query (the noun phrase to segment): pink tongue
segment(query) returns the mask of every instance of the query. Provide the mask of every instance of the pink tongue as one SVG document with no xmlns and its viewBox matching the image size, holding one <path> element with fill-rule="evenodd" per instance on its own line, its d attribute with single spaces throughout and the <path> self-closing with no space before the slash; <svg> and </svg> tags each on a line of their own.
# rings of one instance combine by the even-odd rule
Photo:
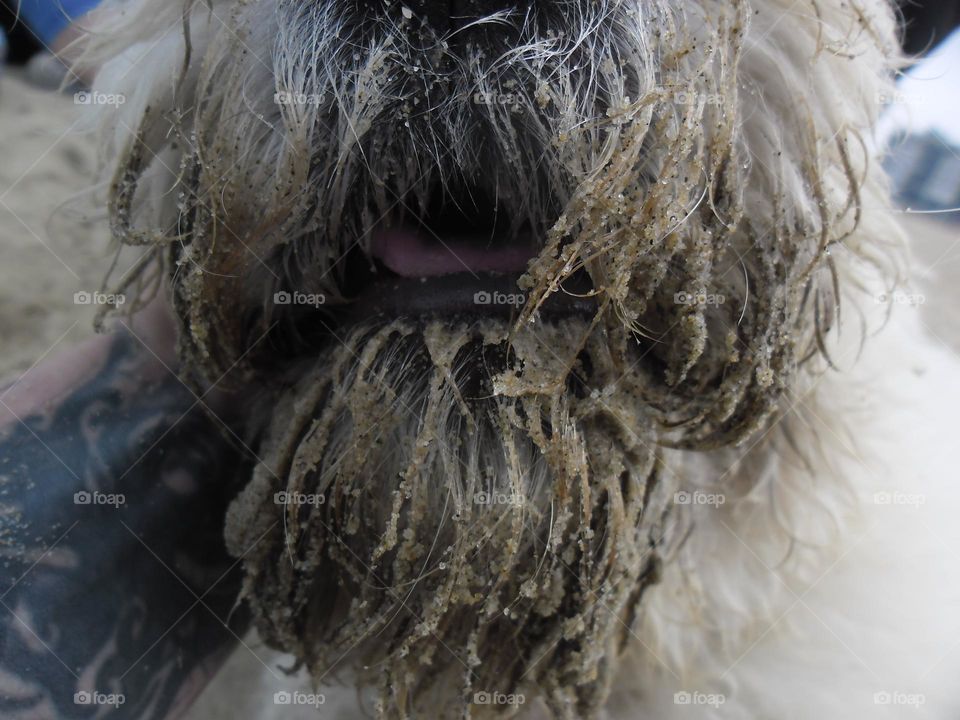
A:
<svg viewBox="0 0 960 720">
<path fill-rule="evenodd" d="M 412 230 L 397 229 L 377 231 L 372 238 L 371 253 L 389 269 L 400 276 L 409 278 L 430 277 L 462 272 L 489 272 L 508 273 L 525 271 L 530 258 L 536 254 L 534 248 L 528 245 L 488 248 L 483 247 L 482 243 L 445 238 L 441 241 L 434 238 L 427 240 Z"/>
</svg>

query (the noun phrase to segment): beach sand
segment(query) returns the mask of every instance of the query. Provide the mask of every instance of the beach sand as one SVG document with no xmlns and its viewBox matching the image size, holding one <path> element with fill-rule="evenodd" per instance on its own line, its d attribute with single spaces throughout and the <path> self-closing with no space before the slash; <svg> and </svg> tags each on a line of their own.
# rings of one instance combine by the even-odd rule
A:
<svg viewBox="0 0 960 720">
<path fill-rule="evenodd" d="M 33 88 L 9 70 L 0 77 L 0 131 L 2 154 L 0 161 L 0 327 L 0 377 L 24 371 L 43 353 L 64 351 L 74 341 L 91 334 L 94 306 L 74 304 L 74 293 L 99 290 L 109 253 L 108 230 L 104 211 L 96 208 L 93 197 L 96 162 L 95 144 L 89 134 L 79 134 L 83 106 L 74 104 L 73 97 Z"/>
</svg>

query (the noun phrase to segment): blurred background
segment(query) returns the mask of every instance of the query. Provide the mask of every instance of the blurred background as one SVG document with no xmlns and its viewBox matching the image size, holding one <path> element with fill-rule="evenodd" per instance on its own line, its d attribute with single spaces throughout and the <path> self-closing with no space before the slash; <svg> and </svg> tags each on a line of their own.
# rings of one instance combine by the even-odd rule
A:
<svg viewBox="0 0 960 720">
<path fill-rule="evenodd" d="M 42 355 L 90 333 L 95 307 L 74 302 L 75 293 L 98 291 L 110 255 L 102 194 L 96 184 L 96 143 L 83 124 L 85 78 L 71 77 L 62 58 L 69 59 L 69 44 L 83 28 L 95 26 L 97 0 L 0 0 L 0 153 L 0 243 L 5 261 L 0 267 L 0 336 L 4 339 L 0 362 L 0 376 L 24 370 Z M 960 233 L 960 31 L 960 0 L 903 0 L 904 48 L 919 61 L 900 76 L 896 93 L 879 99 L 885 110 L 876 141 L 888 149 L 885 161 L 904 225 L 914 240 L 916 286 L 904 292 L 924 298 L 917 310 L 932 336 L 960 353 Z M 137 259 L 132 252 L 121 261 L 120 273 Z M 808 12 L 801 3 L 796 12 Z"/>
<path fill-rule="evenodd" d="M 892 97 L 883 99 L 885 109 L 878 131 L 878 142 L 887 149 L 885 161 L 895 199 L 901 210 L 903 225 L 914 241 L 916 290 L 924 299 L 921 315 L 929 333 L 955 351 L 960 352 L 960 184 L 960 29 L 960 2 L 926 2 L 927 12 L 920 12 L 918 4 L 907 7 L 908 22 L 905 46 L 911 53 L 923 55 L 916 64 L 904 72 Z"/>
</svg>

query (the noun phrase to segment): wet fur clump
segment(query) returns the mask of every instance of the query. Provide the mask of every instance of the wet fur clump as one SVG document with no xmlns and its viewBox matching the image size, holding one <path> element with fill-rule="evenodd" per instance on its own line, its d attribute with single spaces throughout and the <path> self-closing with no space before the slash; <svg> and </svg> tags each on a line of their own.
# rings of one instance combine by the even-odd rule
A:
<svg viewBox="0 0 960 720">
<path fill-rule="evenodd" d="M 490 709 L 473 703 L 476 693 L 541 696 L 557 717 L 587 717 L 603 703 L 638 600 L 657 574 L 665 520 L 674 484 L 660 478 L 654 423 L 644 408 L 588 388 L 635 382 L 623 376 L 623 356 L 610 345 L 587 341 L 574 368 L 552 350 L 575 333 L 588 339 L 589 321 L 540 328 L 509 339 L 500 324 L 438 321 L 421 326 L 401 321 L 355 329 L 343 345 L 331 348 L 278 405 L 265 456 L 248 488 L 232 507 L 227 525 L 229 547 L 245 563 L 245 589 L 263 638 L 297 656 L 319 680 L 338 667 L 355 668 L 360 683 L 377 687 L 382 717 L 470 717 Z M 568 392 L 571 375 L 584 385 L 582 392 Z"/>
</svg>

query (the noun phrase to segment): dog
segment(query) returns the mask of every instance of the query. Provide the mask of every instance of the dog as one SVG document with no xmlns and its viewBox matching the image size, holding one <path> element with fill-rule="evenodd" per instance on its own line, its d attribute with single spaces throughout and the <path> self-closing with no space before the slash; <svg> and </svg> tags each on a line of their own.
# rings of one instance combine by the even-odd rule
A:
<svg viewBox="0 0 960 720">
<path fill-rule="evenodd" d="M 950 479 L 952 417 L 960 402 L 956 362 L 925 337 L 905 297 L 909 258 L 870 134 L 901 59 L 894 6 L 882 0 L 580 0 L 458 1 L 137 0 L 123 4 L 87 45 L 84 63 L 102 65 L 94 91 L 123 95 L 125 103 L 102 110 L 112 233 L 121 244 L 146 246 L 145 260 L 116 287 L 132 297 L 160 282 L 180 322 L 180 361 L 195 384 L 252 388 L 245 416 L 259 463 L 225 519 L 226 542 L 245 572 L 242 598 L 264 643 L 292 656 L 334 717 L 783 718 L 953 718 L 960 712 L 960 576 L 956 561 L 960 491 Z M 290 694 L 261 709 L 276 687 L 269 675 L 249 686 L 249 717 L 283 716 Z"/>
</svg>

